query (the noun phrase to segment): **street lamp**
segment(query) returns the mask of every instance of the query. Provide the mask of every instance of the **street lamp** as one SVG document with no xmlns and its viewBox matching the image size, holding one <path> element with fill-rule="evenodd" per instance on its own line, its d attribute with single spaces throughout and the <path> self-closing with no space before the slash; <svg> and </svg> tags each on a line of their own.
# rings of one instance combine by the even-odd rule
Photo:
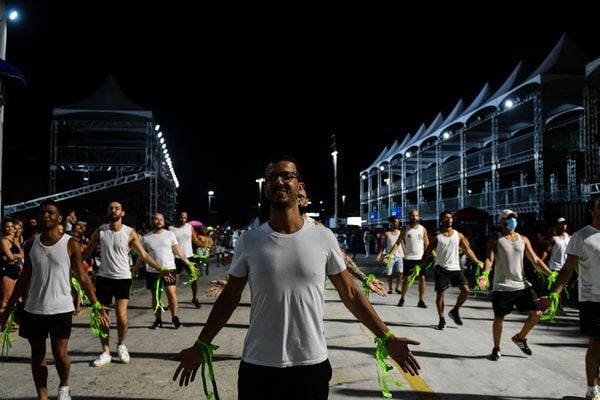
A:
<svg viewBox="0 0 600 400">
<path fill-rule="evenodd" d="M 258 184 L 259 190 L 259 194 L 258 209 L 260 213 L 262 194 L 262 185 L 265 181 L 265 179 L 266 178 L 262 177 L 255 180 Z"/>
<path fill-rule="evenodd" d="M 336 139 L 335 134 L 332 134 L 332 147 L 333 151 L 331 154 L 333 158 L 334 185 L 334 221 L 331 228 L 337 228 L 338 222 L 338 194 L 337 171 L 337 155 L 338 153 L 336 149 Z"/>
<path fill-rule="evenodd" d="M 208 193 L 208 216 L 209 222 L 210 224 L 211 206 L 211 201 L 214 196 L 214 192 L 215 193 L 213 190 L 209 190 Z"/>
<path fill-rule="evenodd" d="M 342 213 L 345 218 L 345 205 L 346 195 L 342 195 L 341 197 L 342 201 Z"/>
<path fill-rule="evenodd" d="M 0 59 L 5 62 L 6 56 L 7 26 L 6 0 L 0 0 Z M 2 169 L 3 160 L 2 156 L 3 150 L 3 133 L 4 111 L 4 106 L 0 103 L 0 216 L 3 216 L 2 193 Z M 13 20 L 18 17 L 17 11 L 11 11 L 8 15 L 9 19 Z M 3 83 L 0 79 L 0 94 L 3 90 Z"/>
</svg>

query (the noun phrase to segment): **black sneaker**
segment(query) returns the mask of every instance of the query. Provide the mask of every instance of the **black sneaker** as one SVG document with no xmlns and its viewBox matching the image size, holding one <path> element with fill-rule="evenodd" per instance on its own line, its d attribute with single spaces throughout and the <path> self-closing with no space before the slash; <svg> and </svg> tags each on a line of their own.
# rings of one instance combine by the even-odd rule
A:
<svg viewBox="0 0 600 400">
<path fill-rule="evenodd" d="M 401 294 L 402 293 L 401 290 L 397 289 L 395 289 L 395 291 L 397 294 Z"/>
<path fill-rule="evenodd" d="M 437 328 L 439 330 L 443 330 L 445 328 L 446 324 L 445 319 L 442 317 L 440 317 L 439 322 Z"/>
<path fill-rule="evenodd" d="M 451 319 L 458 325 L 463 325 L 463 323 L 460 317 L 458 309 L 454 308 L 448 314 Z"/>
<path fill-rule="evenodd" d="M 155 320 L 150 329 L 156 330 L 157 329 L 162 328 L 162 320 Z"/>
<path fill-rule="evenodd" d="M 488 358 L 493 361 L 497 361 L 499 360 L 501 356 L 500 349 L 494 347 L 492 351 L 492 352 Z"/>
<path fill-rule="evenodd" d="M 179 329 L 182 325 L 178 317 L 179 316 L 173 316 L 172 321 L 173 324 L 175 329 Z"/>
<path fill-rule="evenodd" d="M 401 298 L 398 303 L 397 306 L 399 307 L 403 307 L 405 301 L 404 298 Z"/>
<path fill-rule="evenodd" d="M 199 298 L 195 298 L 192 300 L 192 304 L 197 308 L 201 308 L 201 304 L 199 300 L 197 299 Z"/>
<path fill-rule="evenodd" d="M 420 308 L 428 308 L 428 307 L 424 301 L 422 300 L 419 301 L 417 306 Z"/>
<path fill-rule="evenodd" d="M 518 334 L 517 334 L 513 336 L 511 340 L 518 346 L 521 351 L 527 355 L 532 355 L 532 352 L 530 348 L 529 348 L 527 344 L 527 340 L 519 338 Z"/>
</svg>

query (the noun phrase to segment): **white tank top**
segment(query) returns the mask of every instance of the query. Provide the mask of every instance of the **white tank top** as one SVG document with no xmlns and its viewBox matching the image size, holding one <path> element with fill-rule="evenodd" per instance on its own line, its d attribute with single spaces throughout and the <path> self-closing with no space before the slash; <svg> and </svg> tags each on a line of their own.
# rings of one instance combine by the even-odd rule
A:
<svg viewBox="0 0 600 400">
<path fill-rule="evenodd" d="M 448 271 L 460 271 L 461 269 L 459 259 L 459 235 L 458 231 L 454 230 L 452 236 L 446 236 L 441 233 L 437 235 L 437 240 L 436 252 L 437 254 L 435 263 Z"/>
<path fill-rule="evenodd" d="M 98 274 L 99 276 L 111 279 L 131 279 L 131 275 L 129 259 L 129 238 L 133 229 L 129 226 L 123 225 L 119 231 L 114 232 L 110 229 L 109 224 L 104 224 L 99 227 L 101 250 L 101 263 Z"/>
<path fill-rule="evenodd" d="M 550 259 L 548 265 L 551 270 L 556 271 L 560 271 L 566 261 L 567 255 L 566 251 L 568 244 L 570 240 L 570 235 L 567 234 L 563 239 L 559 236 L 553 236 L 554 244 L 551 249 Z"/>
<path fill-rule="evenodd" d="M 419 224 L 417 227 L 412 227 L 409 225 L 406 230 L 404 237 L 405 249 L 405 259 L 410 260 L 421 260 L 424 253 L 424 240 L 425 230 L 423 226 Z"/>
<path fill-rule="evenodd" d="M 192 226 L 188 223 L 187 223 L 180 227 L 172 226 L 169 227 L 169 231 L 173 232 L 182 251 L 186 257 L 190 257 L 193 255 L 192 240 Z M 176 254 L 175 258 L 179 258 Z"/>
<path fill-rule="evenodd" d="M 504 236 L 499 238 L 497 243 L 494 276 L 493 285 L 494 291 L 503 291 L 507 292 L 521 290 L 529 286 L 525 282 L 523 274 L 523 257 L 525 249 L 525 243 L 520 235 L 517 235 L 516 241 L 510 241 Z"/>
<path fill-rule="evenodd" d="M 389 252 L 397 241 L 399 237 L 400 233 L 399 229 L 394 235 L 391 231 L 387 231 L 387 243 L 386 252 L 390 253 Z M 401 246 L 398 246 L 396 250 L 394 251 L 393 256 L 395 258 L 402 258 L 403 256 L 403 251 Z"/>
<path fill-rule="evenodd" d="M 65 233 L 53 246 L 46 246 L 41 243 L 39 235 L 35 237 L 29 253 L 32 269 L 30 288 L 25 306 L 25 311 L 34 314 L 52 315 L 75 311 L 71 293 L 70 270 L 71 265 L 68 253 L 68 241 L 72 237 Z"/>
</svg>

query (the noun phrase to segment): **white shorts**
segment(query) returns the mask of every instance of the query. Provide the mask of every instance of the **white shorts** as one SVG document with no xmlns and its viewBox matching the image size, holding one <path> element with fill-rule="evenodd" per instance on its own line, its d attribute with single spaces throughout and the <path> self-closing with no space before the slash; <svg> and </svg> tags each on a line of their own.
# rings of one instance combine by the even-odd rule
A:
<svg viewBox="0 0 600 400">
<path fill-rule="evenodd" d="M 402 273 L 403 271 L 403 259 L 400 257 L 394 257 L 390 263 L 386 264 L 385 274 L 389 276 L 395 273 Z"/>
</svg>

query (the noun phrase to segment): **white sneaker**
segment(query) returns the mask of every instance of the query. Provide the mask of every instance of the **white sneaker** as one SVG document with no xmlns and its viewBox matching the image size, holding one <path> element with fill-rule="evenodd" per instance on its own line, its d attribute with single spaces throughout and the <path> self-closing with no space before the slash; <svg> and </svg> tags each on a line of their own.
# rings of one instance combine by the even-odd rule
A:
<svg viewBox="0 0 600 400">
<path fill-rule="evenodd" d="M 101 367 L 111 363 L 112 358 L 109 352 L 104 352 L 100 354 L 100 355 L 95 361 L 94 359 L 93 365 L 96 367 Z"/>
<path fill-rule="evenodd" d="M 123 345 L 119 345 L 117 351 L 121 362 L 127 364 L 130 362 L 130 356 L 127 349 L 125 345 L 121 344 Z"/>
<path fill-rule="evenodd" d="M 68 386 L 61 386 L 63 387 L 59 387 L 58 396 L 57 400 L 71 400 L 70 389 Z"/>
</svg>

